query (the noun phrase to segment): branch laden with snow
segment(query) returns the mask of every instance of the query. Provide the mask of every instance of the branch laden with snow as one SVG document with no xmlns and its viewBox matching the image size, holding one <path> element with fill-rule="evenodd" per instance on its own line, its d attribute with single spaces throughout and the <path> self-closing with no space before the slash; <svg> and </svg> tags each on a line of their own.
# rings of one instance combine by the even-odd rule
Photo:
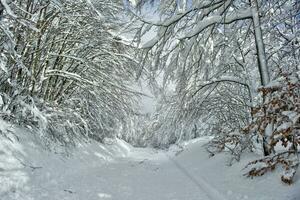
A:
<svg viewBox="0 0 300 200">
<path fill-rule="evenodd" d="M 95 2 L 97 1 L 69 0 L 57 1 L 53 0 L 47 1 L 15 1 L 1 0 L 0 9 L 0 34 L 0 93 L 2 102 L 0 105 L 2 118 L 28 126 L 40 132 L 45 140 L 61 142 L 65 145 L 75 144 L 75 140 L 91 137 L 100 141 L 105 137 L 109 136 L 113 137 L 133 112 L 135 99 L 140 93 L 136 92 L 129 87 L 135 77 L 137 62 L 133 57 L 134 49 L 120 42 L 111 32 L 116 32 L 122 21 L 118 15 L 122 9 L 122 3 L 107 1 Z"/>
<path fill-rule="evenodd" d="M 263 96 L 264 102 L 260 105 L 252 109 L 253 120 L 249 126 L 245 128 L 245 132 L 252 133 L 259 135 L 263 140 L 263 147 L 265 158 L 249 163 L 252 165 L 259 163 L 266 163 L 266 165 L 262 167 L 255 167 L 248 172 L 248 176 L 258 176 L 262 175 L 267 171 L 275 168 L 276 165 L 280 163 L 285 166 L 285 171 L 281 178 L 283 182 L 291 184 L 299 163 L 300 128 L 300 77 L 296 74 L 288 75 L 290 74 L 283 74 L 280 79 L 272 82 L 268 85 L 259 89 Z M 283 146 L 279 150 L 278 146 Z"/>
</svg>

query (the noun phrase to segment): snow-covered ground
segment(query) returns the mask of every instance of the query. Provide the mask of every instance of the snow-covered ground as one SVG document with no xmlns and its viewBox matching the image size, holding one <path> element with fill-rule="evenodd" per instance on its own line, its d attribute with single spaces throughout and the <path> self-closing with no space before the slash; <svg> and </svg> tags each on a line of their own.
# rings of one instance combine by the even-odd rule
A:
<svg viewBox="0 0 300 200">
<path fill-rule="evenodd" d="M 173 146 L 169 152 L 150 149 L 135 148 L 120 140 L 109 140 L 103 145 L 93 142 L 82 145 L 78 148 L 71 151 L 69 156 L 65 156 L 60 153 L 49 152 L 42 149 L 26 131 L 21 132 L 20 141 L 14 143 L 1 137 L 0 148 L 0 200 L 99 200 L 103 199 L 120 200 L 239 200 L 300 200 L 300 179 L 299 174 L 295 184 L 291 186 L 282 184 L 279 177 L 279 173 L 271 173 L 255 179 L 249 179 L 243 176 L 242 169 L 249 160 L 254 159 L 254 155 L 248 155 L 246 159 L 230 167 L 226 165 L 228 158 L 225 154 L 219 154 L 212 158 L 208 157 L 203 145 L 209 138 L 202 138 L 183 144 L 183 151 Z"/>
</svg>

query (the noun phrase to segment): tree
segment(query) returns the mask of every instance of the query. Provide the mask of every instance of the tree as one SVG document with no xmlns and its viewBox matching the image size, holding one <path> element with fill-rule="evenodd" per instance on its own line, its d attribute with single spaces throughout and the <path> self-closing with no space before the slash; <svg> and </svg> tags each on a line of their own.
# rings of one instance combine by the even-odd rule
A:
<svg viewBox="0 0 300 200">
<path fill-rule="evenodd" d="M 1 68 L 0 79 L 1 83 L 0 92 L 3 102 L 1 106 L 1 114 L 4 119 L 28 125 L 40 129 L 44 137 L 67 145 L 72 144 L 78 139 L 87 138 L 93 138 L 101 141 L 103 137 L 116 135 L 119 128 L 133 112 L 136 93 L 128 87 L 134 79 L 137 62 L 131 55 L 134 50 L 125 44 L 113 34 L 121 22 L 117 15 L 123 8 L 121 3 L 107 1 L 95 2 L 97 1 L 69 0 L 58 1 L 52 0 L 43 1 L 31 0 L 27 1 L 19 0 L 12 1 L 1 0 L 0 39 L 0 49 L 1 53 L 0 62 Z"/>
<path fill-rule="evenodd" d="M 254 135 L 244 134 L 242 129 L 253 121 L 255 117 L 251 111 L 255 105 L 262 106 L 266 100 L 264 96 L 257 93 L 260 86 L 268 87 L 271 80 L 281 77 L 282 72 L 289 74 L 297 73 L 299 64 L 299 48 L 295 47 L 295 41 L 298 45 L 299 31 L 299 4 L 295 1 L 258 1 L 254 0 L 246 1 L 235 0 L 231 1 L 222 0 L 210 1 L 177 1 L 167 0 L 159 3 L 157 9 L 160 15 L 151 20 L 143 16 L 143 12 L 131 11 L 131 16 L 141 25 L 135 36 L 134 41 L 140 49 L 144 50 L 144 68 L 150 72 L 151 77 L 163 76 L 161 89 L 169 88 L 168 84 L 175 85 L 175 92 L 164 103 L 173 112 L 166 119 L 171 130 L 175 129 L 182 135 L 188 126 L 192 127 L 195 121 L 201 121 L 205 120 L 206 124 L 212 124 L 210 129 L 218 138 L 217 146 L 223 149 L 228 149 L 227 142 L 236 146 L 231 152 L 235 155 L 253 147 L 254 137 L 262 143 L 264 156 L 268 156 L 272 151 L 271 146 L 272 140 L 264 134 L 257 133 Z M 138 1 L 139 8 L 150 1 Z M 149 34 L 154 32 L 155 36 L 148 40 Z"/>
<path fill-rule="evenodd" d="M 250 26 L 249 22 L 252 17 L 252 12 L 247 3 L 240 3 L 228 1 L 202 2 L 194 2 L 189 9 L 179 11 L 175 1 L 166 1 L 160 4 L 161 20 L 157 22 L 149 21 L 145 20 L 136 13 L 132 13 L 134 17 L 143 24 L 142 28 L 137 33 L 135 40 L 144 51 L 146 59 L 148 55 L 152 61 L 150 69 L 154 77 L 159 70 L 163 70 L 163 74 L 164 78 L 163 87 L 169 82 L 175 82 L 177 102 L 171 105 L 178 105 L 177 111 L 184 114 L 178 114 L 177 116 L 191 117 L 195 120 L 209 117 L 204 117 L 203 111 L 208 104 L 210 97 L 214 98 L 213 102 L 217 102 L 215 97 L 224 92 L 227 90 L 228 100 L 228 107 L 239 108 L 230 102 L 238 102 L 243 109 L 236 112 L 242 111 L 244 117 L 235 125 L 240 126 L 242 121 L 245 123 L 249 115 L 247 111 L 253 96 L 253 87 L 248 76 L 249 71 L 246 60 L 250 59 L 252 64 L 254 62 L 247 52 L 242 48 L 246 45 L 242 38 L 250 39 L 249 32 Z M 216 111 L 217 106 L 211 106 L 207 115 L 216 115 L 213 113 L 221 113 L 216 117 L 210 118 L 218 121 L 219 117 L 229 114 L 221 110 Z M 157 35 L 147 42 L 141 43 L 144 34 L 153 29 L 157 29 Z M 232 88 L 239 88 L 245 96 L 242 97 L 243 101 L 240 101 L 240 95 L 234 94 Z M 232 118 L 232 115 L 224 118 Z M 233 35 L 233 33 L 238 33 L 238 35 Z M 222 103 L 218 108 L 222 108 Z M 232 110 L 231 114 L 236 113 Z"/>
<path fill-rule="evenodd" d="M 260 92 L 262 93 L 264 101 L 253 110 L 253 119 L 249 126 L 244 130 L 249 134 L 259 134 L 270 142 L 265 144 L 269 154 L 264 158 L 251 162 L 247 167 L 251 166 L 250 171 L 246 174 L 249 176 L 260 176 L 270 170 L 274 170 L 277 165 L 281 164 L 284 168 L 284 172 L 281 177 L 282 181 L 289 184 L 293 183 L 293 179 L 299 165 L 299 150 L 298 146 L 300 145 L 300 112 L 299 108 L 300 102 L 300 75 L 296 74 L 282 74 L 282 76 L 267 86 L 260 88 Z M 279 144 L 284 150 L 278 148 Z"/>
</svg>

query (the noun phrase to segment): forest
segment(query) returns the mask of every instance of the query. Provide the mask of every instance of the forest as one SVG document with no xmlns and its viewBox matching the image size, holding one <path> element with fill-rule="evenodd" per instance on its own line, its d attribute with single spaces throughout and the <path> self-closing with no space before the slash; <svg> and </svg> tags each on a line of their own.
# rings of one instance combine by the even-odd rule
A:
<svg viewBox="0 0 300 200">
<path fill-rule="evenodd" d="M 299 187 L 300 119 L 300 1 L 296 0 L 99 0 L 0 0 L 0 141 L 0 176 L 6 177 L 0 184 L 0 199 L 9 200 L 46 199 L 32 192 L 24 192 L 22 184 L 11 192 L 12 183 L 21 176 L 10 174 L 11 161 L 17 154 L 16 144 L 30 149 L 22 160 L 17 159 L 22 170 L 34 173 L 34 177 L 43 182 L 42 175 L 35 174 L 43 169 L 41 162 L 56 162 L 56 157 L 43 158 L 39 151 L 44 151 L 49 154 L 76 158 L 76 152 L 84 157 L 84 151 L 95 153 L 100 147 L 118 156 L 128 150 L 139 160 L 137 166 L 149 160 L 154 171 L 160 167 L 155 168 L 152 159 L 159 154 L 167 155 L 168 159 L 206 193 L 207 197 L 178 196 L 158 197 L 128 196 L 128 199 L 198 199 L 209 200 L 234 199 L 231 194 L 235 186 L 225 191 L 216 186 L 206 187 L 211 178 L 201 182 L 180 165 L 189 155 L 193 161 L 198 159 L 195 149 L 204 157 L 209 157 L 206 163 L 214 162 L 228 167 L 245 181 L 252 180 L 253 188 L 259 187 L 255 183 L 269 178 L 281 187 L 278 191 L 294 196 L 277 198 L 295 200 L 300 198 L 300 193 L 295 188 Z M 90 197 L 86 199 L 121 199 L 105 193 L 99 193 L 97 198 Z M 248 195 L 236 199 L 277 199 L 272 197 L 252 197 Z M 74 190 L 64 189 L 64 194 L 78 194 Z M 109 160 L 106 154 L 99 153 L 104 161 Z M 154 153 L 150 160 L 141 155 Z M 121 161 L 117 168 L 129 164 Z M 61 195 L 51 200 L 66 198 Z M 78 196 L 66 199 L 84 199 Z M 31 143 L 37 145 L 35 151 Z M 175 150 L 175 155 L 168 155 Z M 119 150 L 111 150 L 113 146 Z M 267 179 L 264 184 L 270 184 Z M 227 198 L 222 194 L 227 192 Z M 83 173 L 89 170 L 84 168 Z"/>
</svg>

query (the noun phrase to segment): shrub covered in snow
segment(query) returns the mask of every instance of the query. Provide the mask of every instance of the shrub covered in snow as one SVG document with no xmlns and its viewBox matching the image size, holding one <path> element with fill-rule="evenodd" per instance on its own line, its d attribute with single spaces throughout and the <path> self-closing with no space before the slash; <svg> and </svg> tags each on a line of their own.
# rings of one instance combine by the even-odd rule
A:
<svg viewBox="0 0 300 200">
<path fill-rule="evenodd" d="M 250 163 L 248 167 L 252 166 L 250 172 L 249 170 L 248 176 L 258 176 L 263 175 L 266 171 L 275 169 L 276 165 L 281 164 L 284 166 L 284 172 L 281 178 L 283 182 L 292 183 L 293 176 L 295 175 L 299 162 L 300 128 L 300 79 L 299 74 L 296 73 L 292 74 L 284 74 L 278 79 L 272 82 L 268 85 L 259 89 L 260 92 L 263 98 L 263 103 L 252 109 L 252 113 L 253 119 L 250 125 L 244 130 L 247 132 L 257 134 L 262 138 L 263 148 L 263 152 L 266 157 L 262 159 Z"/>
</svg>

